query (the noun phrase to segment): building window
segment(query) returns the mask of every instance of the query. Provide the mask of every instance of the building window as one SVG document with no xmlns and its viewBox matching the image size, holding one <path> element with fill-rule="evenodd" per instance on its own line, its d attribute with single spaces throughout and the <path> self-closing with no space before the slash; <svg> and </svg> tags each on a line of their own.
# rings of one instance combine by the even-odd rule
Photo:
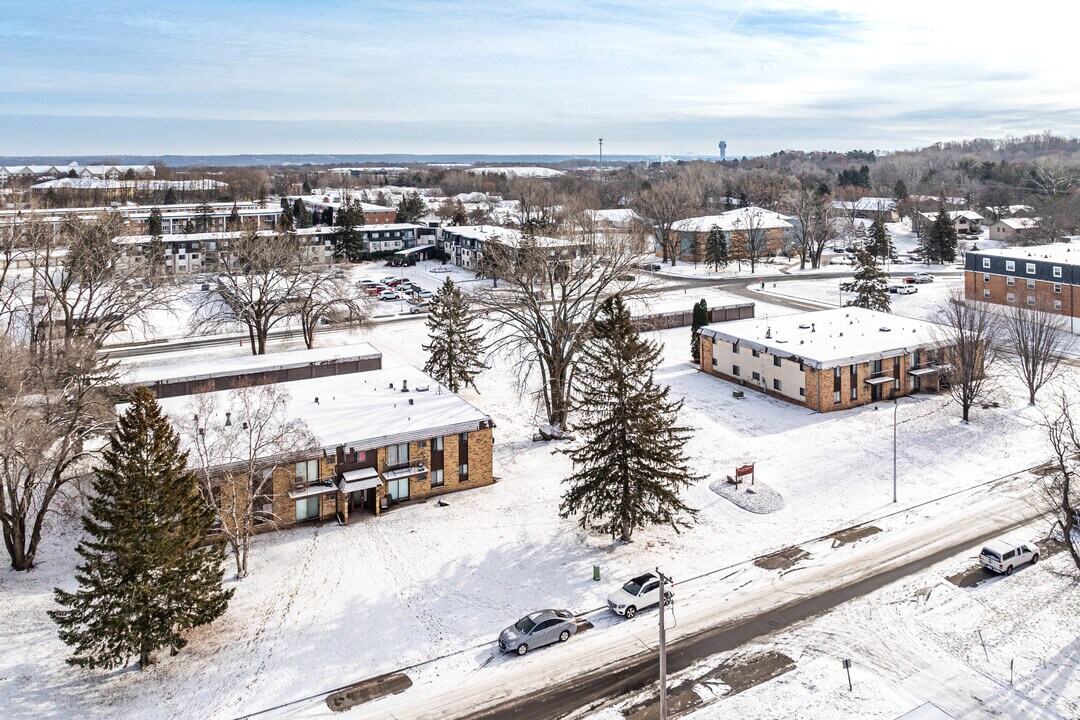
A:
<svg viewBox="0 0 1080 720">
<path fill-rule="evenodd" d="M 731 348 L 733 354 L 738 354 L 739 352 L 739 346 L 737 343 L 733 343 Z"/>
<path fill-rule="evenodd" d="M 1011 292 L 1006 294 L 1006 298 L 1007 302 L 1011 302 L 1015 301 L 1015 297 L 1014 293 L 1011 293 Z"/>
<path fill-rule="evenodd" d="M 1033 279 L 1028 279 L 1026 284 L 1028 289 L 1034 289 L 1035 287 L 1035 280 Z"/>
<path fill-rule="evenodd" d="M 711 364 L 715 367 L 718 365 L 717 360 L 714 356 L 711 360 Z"/>
<path fill-rule="evenodd" d="M 441 468 L 437 470 L 431 470 L 431 487 L 440 487 L 444 485 L 444 472 Z"/>
<path fill-rule="evenodd" d="M 990 258 L 983 258 L 982 261 L 982 267 L 985 269 L 989 269 L 991 265 L 991 263 Z"/>
<path fill-rule="evenodd" d="M 850 398 L 853 402 L 858 399 L 858 389 L 857 385 L 853 385 L 850 390 Z"/>
<path fill-rule="evenodd" d="M 1062 308 L 1062 304 L 1060 300 L 1055 300 L 1053 303 L 1054 310 L 1060 311 Z"/>
<path fill-rule="evenodd" d="M 386 481 L 387 492 L 390 498 L 397 501 L 410 499 L 409 477 Z"/>
<path fill-rule="evenodd" d="M 782 361 L 780 357 L 778 356 L 774 356 L 773 358 L 773 362 L 774 366 L 779 367 L 783 366 L 782 365 Z"/>
<path fill-rule="evenodd" d="M 1007 260 L 1005 264 L 1006 266 L 1006 271 L 1015 271 L 1015 261 Z"/>
<path fill-rule="evenodd" d="M 780 380 L 778 379 L 774 379 L 773 382 L 773 389 L 777 391 L 782 391 L 782 384 Z"/>
<path fill-rule="evenodd" d="M 984 273 L 982 277 L 983 277 L 983 282 L 987 284 L 990 280 L 990 275 L 985 273 Z"/>
<path fill-rule="evenodd" d="M 752 349 L 752 356 L 756 358 L 760 357 L 760 353 L 757 349 Z"/>
<path fill-rule="evenodd" d="M 1026 274 L 1035 274 L 1036 270 L 1036 267 L 1034 263 L 1026 263 Z"/>
<path fill-rule="evenodd" d="M 408 465 L 409 461 L 409 446 L 407 442 L 399 444 L 388 446 L 387 451 L 387 460 L 386 462 L 389 467 L 398 467 Z"/>
<path fill-rule="evenodd" d="M 838 380 L 841 376 L 841 368 L 840 366 L 836 366 L 835 368 L 834 366 L 834 378 Z"/>
<path fill-rule="evenodd" d="M 459 465 L 459 482 L 466 482 L 468 479 L 468 470 L 469 468 L 467 463 L 463 463 Z"/>
<path fill-rule="evenodd" d="M 459 443 L 467 443 L 468 441 L 468 433 L 466 432 L 462 432 L 464 433 L 459 433 Z"/>
<path fill-rule="evenodd" d="M 799 364 L 799 371 L 802 372 L 805 370 L 804 361 L 800 359 Z"/>
<path fill-rule="evenodd" d="M 740 376 L 740 367 L 736 365 L 732 365 L 732 372 L 733 376 L 738 377 Z"/>
<path fill-rule="evenodd" d="M 1027 296 L 1026 298 L 1026 302 L 1028 306 L 1034 306 L 1035 304 L 1035 297 L 1033 296 Z"/>
<path fill-rule="evenodd" d="M 295 470 L 296 484 L 307 484 L 316 482 L 319 477 L 319 465 L 318 460 L 310 460 L 296 463 Z"/>
<path fill-rule="evenodd" d="M 1007 286 L 1014 286 L 1015 284 L 1015 278 L 1013 277 L 1008 277 L 1007 276 L 1006 281 Z"/>
<path fill-rule="evenodd" d="M 1059 294 L 1061 293 L 1061 284 L 1054 283 L 1053 288 L 1053 292 Z"/>
<path fill-rule="evenodd" d="M 839 405 L 841 402 L 841 392 L 839 391 L 835 391 L 834 394 L 834 405 Z"/>
<path fill-rule="evenodd" d="M 753 372 L 752 373 L 752 379 L 755 381 L 760 381 L 761 377 L 760 378 L 760 373 L 756 371 L 755 371 Z"/>
<path fill-rule="evenodd" d="M 433 451 L 443 451 L 443 437 L 432 438 L 431 447 Z"/>
<path fill-rule="evenodd" d="M 805 388 L 801 387 L 799 389 L 799 393 L 800 397 L 805 397 Z"/>
<path fill-rule="evenodd" d="M 314 496 L 300 499 L 296 501 L 295 513 L 296 521 L 299 522 L 319 517 L 319 496 Z"/>
<path fill-rule="evenodd" d="M 1060 266 L 1054 266 L 1052 269 L 1052 273 L 1054 278 L 1062 278 L 1062 270 Z"/>
</svg>

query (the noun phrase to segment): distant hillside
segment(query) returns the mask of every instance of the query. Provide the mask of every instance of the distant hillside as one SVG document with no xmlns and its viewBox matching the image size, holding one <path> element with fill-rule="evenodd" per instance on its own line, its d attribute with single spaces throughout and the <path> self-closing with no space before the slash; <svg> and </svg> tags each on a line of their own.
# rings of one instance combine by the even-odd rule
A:
<svg viewBox="0 0 1080 720">
<path fill-rule="evenodd" d="M 389 153 L 385 154 L 298 154 L 182 155 L 48 156 L 0 156 L 0 165 L 31 164 L 45 165 L 66 164 L 75 161 L 80 163 L 139 164 L 160 161 L 171 167 L 212 166 L 218 167 L 231 166 L 335 165 L 340 166 L 372 164 L 393 165 L 440 163 L 483 164 L 556 164 L 584 160 L 592 163 L 594 157 L 567 155 L 512 155 L 456 154 L 426 155 Z M 657 156 L 623 155 L 604 156 L 605 161 L 618 162 L 636 162 L 656 160 Z"/>
</svg>

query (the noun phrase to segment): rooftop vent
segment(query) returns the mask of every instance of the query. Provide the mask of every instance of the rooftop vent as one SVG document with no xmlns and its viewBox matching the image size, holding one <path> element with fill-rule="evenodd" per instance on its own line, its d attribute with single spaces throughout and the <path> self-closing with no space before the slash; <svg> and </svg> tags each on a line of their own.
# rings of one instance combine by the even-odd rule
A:
<svg viewBox="0 0 1080 720">
<path fill-rule="evenodd" d="M 231 412 L 226 412 L 225 415 L 225 426 L 227 427 L 232 425 L 231 420 Z"/>
<path fill-rule="evenodd" d="M 777 344 L 783 344 L 789 342 L 785 339 L 778 339 L 776 340 Z"/>
<path fill-rule="evenodd" d="M 427 383 L 423 383 L 416 386 L 416 391 L 419 392 L 425 392 L 429 390 L 429 386 Z"/>
<path fill-rule="evenodd" d="M 318 396 L 317 395 L 314 399 L 314 403 L 316 404 L 320 404 Z"/>
<path fill-rule="evenodd" d="M 407 384 L 407 380 L 403 380 L 402 383 L 401 392 L 409 392 L 409 390 Z"/>
<path fill-rule="evenodd" d="M 769 329 L 768 327 L 765 336 L 766 339 L 770 339 L 772 338 L 771 331 L 771 326 Z"/>
<path fill-rule="evenodd" d="M 799 329 L 811 329 L 811 325 L 803 323 L 803 324 L 798 325 Z"/>
<path fill-rule="evenodd" d="M 878 329 L 882 332 L 890 332 L 891 330 L 892 329 L 886 326 L 883 326 Z"/>
</svg>

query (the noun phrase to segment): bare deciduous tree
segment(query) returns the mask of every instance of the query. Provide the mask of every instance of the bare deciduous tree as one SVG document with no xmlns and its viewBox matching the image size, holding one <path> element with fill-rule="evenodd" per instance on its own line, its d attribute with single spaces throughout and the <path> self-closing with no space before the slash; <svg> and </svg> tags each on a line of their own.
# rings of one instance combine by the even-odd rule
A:
<svg viewBox="0 0 1080 720">
<path fill-rule="evenodd" d="M 756 264 L 768 254 L 768 230 L 763 209 L 752 207 L 741 211 L 741 215 L 734 220 L 731 238 L 732 255 L 750 262 L 751 272 L 756 272 Z"/>
<path fill-rule="evenodd" d="M 302 419 L 288 417 L 289 392 L 281 385 L 271 384 L 251 387 L 242 387 L 223 393 L 203 393 L 194 395 L 186 406 L 183 417 L 173 419 L 190 450 L 192 466 L 198 474 L 204 498 L 219 514 L 221 533 L 226 539 L 235 558 L 237 579 L 247 577 L 250 540 L 259 525 L 276 523 L 280 520 L 274 511 L 274 473 L 280 470 L 287 471 L 300 461 L 312 456 L 317 443 Z"/>
<path fill-rule="evenodd" d="M 695 207 L 697 196 L 693 189 L 681 177 L 672 177 L 661 181 L 655 185 L 640 192 L 630 206 L 643 218 L 656 238 L 657 245 L 661 247 L 664 261 L 675 265 L 680 252 L 681 243 L 677 233 L 672 232 L 673 225 L 678 221 L 688 217 Z"/>
<path fill-rule="evenodd" d="M 114 398 L 109 389 L 115 380 L 111 366 L 96 358 L 96 344 L 86 338 L 76 338 L 52 352 L 36 354 L 26 342 L 17 342 L 6 336 L 0 338 L 0 524 L 12 568 L 26 571 L 34 566 L 46 518 L 54 499 L 76 476 L 91 453 L 86 444 L 88 440 L 105 432 L 112 425 Z"/>
<path fill-rule="evenodd" d="M 296 312 L 298 298 L 302 296 L 307 269 L 314 262 L 295 234 L 287 233 L 260 234 L 250 225 L 236 238 L 231 240 L 219 256 L 216 287 L 201 296 L 192 321 L 195 331 L 217 330 L 238 324 L 247 330 L 253 355 L 265 354 L 270 330 Z"/>
<path fill-rule="evenodd" d="M 540 375 L 540 391 L 548 424 L 566 429 L 575 367 L 592 322 L 603 300 L 617 283 L 626 294 L 625 277 L 639 277 L 631 271 L 636 257 L 626 239 L 619 236 L 597 236 L 588 240 L 578 239 L 563 246 L 539 246 L 527 236 L 519 245 L 494 254 L 493 263 L 499 266 L 493 272 L 504 281 L 501 289 L 487 288 L 477 293 L 477 303 L 497 325 L 490 348 L 492 352 L 504 352 L 515 361 L 520 387 L 525 387 L 535 371 Z M 629 292 L 645 290 L 642 281 L 637 278 Z"/>
<path fill-rule="evenodd" d="M 996 378 L 989 370 L 997 357 L 998 339 L 998 328 L 997 317 L 986 303 L 965 301 L 962 292 L 955 291 L 939 305 L 935 319 L 941 326 L 935 339 L 940 346 L 944 365 L 943 377 L 953 398 L 961 408 L 961 416 L 964 422 L 968 421 L 971 408 L 976 404 L 990 399 L 996 389 Z"/>
<path fill-rule="evenodd" d="M 373 300 L 366 296 L 360 296 L 345 278 L 335 277 L 324 272 L 307 272 L 298 287 L 294 306 L 290 311 L 299 319 L 306 347 L 311 350 L 314 346 L 315 332 L 320 323 L 339 324 L 345 323 L 360 326 L 366 325 L 371 317 L 373 309 Z"/>
<path fill-rule="evenodd" d="M 826 247 L 837 235 L 834 211 L 830 195 L 819 192 L 818 187 L 811 185 L 801 187 L 787 196 L 786 209 L 795 218 L 793 235 L 796 249 L 800 258 L 800 269 L 805 269 L 808 259 L 814 269 L 820 267 L 822 255 Z"/>
<path fill-rule="evenodd" d="M 1057 375 L 1062 357 L 1071 343 L 1071 337 L 1061 316 L 1040 308 L 1029 308 L 1022 306 L 1011 306 L 1006 309 L 1002 325 L 1002 339 L 1013 366 L 1028 390 L 1030 404 L 1035 405 L 1037 392 L 1048 382 Z"/>
<path fill-rule="evenodd" d="M 1066 392 L 1061 392 L 1058 396 L 1053 415 L 1045 415 L 1043 424 L 1053 453 L 1054 472 L 1046 477 L 1042 490 L 1044 499 L 1062 528 L 1065 544 L 1076 568 L 1080 571 L 1080 543 L 1078 526 L 1080 507 L 1080 485 L 1077 474 L 1080 455 L 1080 435 L 1072 415 L 1073 403 Z"/>
</svg>

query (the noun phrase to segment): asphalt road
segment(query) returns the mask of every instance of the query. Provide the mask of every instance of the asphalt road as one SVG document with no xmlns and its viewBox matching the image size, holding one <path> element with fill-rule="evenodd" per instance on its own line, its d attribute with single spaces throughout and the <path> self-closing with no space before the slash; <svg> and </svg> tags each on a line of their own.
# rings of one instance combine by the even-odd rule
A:
<svg viewBox="0 0 1080 720">
<path fill-rule="evenodd" d="M 1031 521 L 1025 519 L 967 536 L 947 547 L 884 572 L 817 594 L 804 597 L 767 613 L 720 625 L 679 640 L 668 647 L 669 677 L 708 657 L 729 651 L 787 628 L 950 558 L 974 546 L 1010 531 Z M 550 687 L 543 692 L 508 701 L 479 713 L 472 713 L 467 716 L 473 720 L 495 720 L 501 718 L 513 718 L 519 720 L 548 720 L 566 715 L 599 702 L 644 689 L 658 680 L 658 662 L 656 653 L 648 652 L 633 656 L 620 663 L 589 673 Z"/>
</svg>

